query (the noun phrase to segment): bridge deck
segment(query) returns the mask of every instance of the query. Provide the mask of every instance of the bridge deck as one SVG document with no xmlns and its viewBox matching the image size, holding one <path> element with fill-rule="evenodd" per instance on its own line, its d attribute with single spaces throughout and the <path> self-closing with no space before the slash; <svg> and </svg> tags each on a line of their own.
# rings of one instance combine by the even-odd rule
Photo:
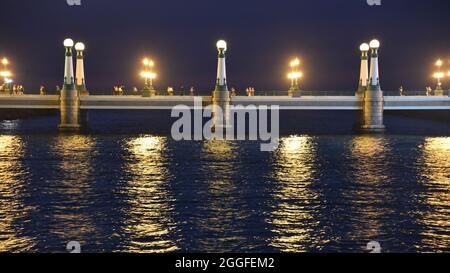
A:
<svg viewBox="0 0 450 273">
<path fill-rule="evenodd" d="M 298 98 L 294 98 L 286 96 L 257 96 L 253 97 L 241 96 L 232 97 L 231 105 L 253 105 L 257 106 L 262 105 L 279 105 L 282 110 L 358 110 L 362 109 L 362 101 L 358 98 L 354 96 L 305 96 Z M 157 96 L 149 98 L 145 98 L 138 96 L 83 96 L 81 99 L 81 109 L 87 110 L 104 109 L 115 110 L 150 109 L 170 109 L 174 106 L 179 105 L 186 105 L 190 107 L 194 106 L 194 98 L 202 98 L 204 106 L 211 103 L 211 96 L 202 97 L 180 96 Z M 424 96 L 385 96 L 385 110 L 450 110 L 450 97 Z M 25 95 L 21 96 L 0 96 L 0 109 L 59 109 L 59 96 L 55 95 L 40 96 L 38 95 Z"/>
<path fill-rule="evenodd" d="M 2 95 L 4 96 L 0 96 L 0 109 L 59 109 L 60 105 L 59 104 L 59 96 L 55 95 L 39 96 L 41 95 L 32 95 L 12 96 L 6 95 L 8 96 Z"/>
</svg>

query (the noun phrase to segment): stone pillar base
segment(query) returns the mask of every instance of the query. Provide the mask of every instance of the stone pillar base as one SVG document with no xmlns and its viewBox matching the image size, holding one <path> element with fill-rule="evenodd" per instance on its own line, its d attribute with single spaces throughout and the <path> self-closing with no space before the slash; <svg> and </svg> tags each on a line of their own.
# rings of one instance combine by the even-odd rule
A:
<svg viewBox="0 0 450 273">
<path fill-rule="evenodd" d="M 151 97 L 156 96 L 156 90 L 152 89 L 144 89 L 142 93 L 142 97 Z"/>
<path fill-rule="evenodd" d="M 385 128 L 383 120 L 384 112 L 384 100 L 383 93 L 379 87 L 380 86 L 371 86 L 365 91 L 363 100 L 363 104 L 362 121 L 361 130 L 366 133 L 381 133 L 385 131 Z"/>
<path fill-rule="evenodd" d="M 80 131 L 81 130 L 81 126 L 76 124 L 62 124 L 58 125 L 58 130 L 61 132 L 72 133 L 76 133 Z"/>
<path fill-rule="evenodd" d="M 80 103 L 79 92 L 75 89 L 73 85 L 69 85 L 64 87 L 61 91 L 60 102 L 60 122 L 58 127 L 60 132 L 77 132 L 81 129 L 80 120 Z"/>
<path fill-rule="evenodd" d="M 361 125 L 360 131 L 364 133 L 384 133 L 386 129 L 387 128 L 383 125 L 380 126 L 376 125 L 363 125 L 362 127 Z"/>
<path fill-rule="evenodd" d="M 230 91 L 213 91 L 212 99 L 213 109 L 212 107 L 213 125 L 213 131 L 223 130 L 229 127 L 230 115 Z"/>
<path fill-rule="evenodd" d="M 442 89 L 437 89 L 434 91 L 434 95 L 437 96 L 444 96 L 444 90 Z"/>
</svg>

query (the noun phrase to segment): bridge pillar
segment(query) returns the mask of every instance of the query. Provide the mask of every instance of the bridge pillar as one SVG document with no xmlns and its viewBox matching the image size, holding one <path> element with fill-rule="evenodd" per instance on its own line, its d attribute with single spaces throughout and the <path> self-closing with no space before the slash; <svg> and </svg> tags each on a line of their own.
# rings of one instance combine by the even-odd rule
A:
<svg viewBox="0 0 450 273">
<path fill-rule="evenodd" d="M 213 109 L 212 107 L 213 124 L 214 130 L 222 130 L 229 125 L 230 113 L 230 93 L 227 86 L 226 71 L 226 60 L 225 56 L 227 49 L 227 45 L 225 41 L 221 40 L 217 42 L 217 47 L 219 52 L 218 59 L 217 78 L 215 90 L 213 92 L 212 97 Z"/>
<path fill-rule="evenodd" d="M 368 60 L 368 53 L 370 49 L 370 47 L 367 43 L 363 43 L 360 47 L 361 55 L 361 64 L 360 73 L 359 84 L 358 89 L 356 93 L 356 96 L 362 98 L 364 97 L 364 94 L 368 86 L 369 77 Z"/>
<path fill-rule="evenodd" d="M 80 127 L 80 102 L 79 91 L 75 88 L 73 65 L 73 59 L 72 52 L 73 42 L 71 39 L 67 39 L 63 42 L 66 50 L 65 65 L 64 84 L 60 96 L 60 119 L 59 130 L 63 132 L 74 132 L 79 131 Z"/>
<path fill-rule="evenodd" d="M 83 52 L 85 49 L 85 45 L 80 42 L 75 45 L 76 53 L 77 51 L 76 61 L 77 59 L 76 68 L 76 88 L 80 93 L 80 95 L 89 95 L 89 93 L 86 88 L 85 78 L 84 67 L 84 56 Z"/>
<path fill-rule="evenodd" d="M 361 129 L 365 132 L 372 133 L 376 133 L 383 132 L 385 128 L 383 121 L 384 104 L 383 93 L 380 86 L 379 72 L 378 55 L 378 51 L 380 44 L 378 40 L 374 40 L 370 42 L 371 56 L 371 60 L 370 77 L 369 84 L 367 88 L 364 93 L 363 106 L 363 123 Z"/>
<path fill-rule="evenodd" d="M 434 95 L 437 96 L 444 96 L 444 91 L 442 87 L 442 84 L 440 78 L 438 78 L 438 83 L 434 91 Z"/>
</svg>

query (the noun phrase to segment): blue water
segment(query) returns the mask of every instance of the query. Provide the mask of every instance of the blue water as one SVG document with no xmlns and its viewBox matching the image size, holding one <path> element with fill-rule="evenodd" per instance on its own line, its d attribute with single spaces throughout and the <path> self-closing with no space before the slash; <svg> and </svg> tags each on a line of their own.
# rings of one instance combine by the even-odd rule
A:
<svg viewBox="0 0 450 273">
<path fill-rule="evenodd" d="M 386 121 L 392 132 L 379 136 L 359 135 L 351 132 L 353 115 L 346 112 L 328 124 L 313 121 L 304 117 L 312 113 L 282 121 L 305 124 L 295 133 L 282 134 L 280 148 L 273 152 L 260 152 L 259 142 L 223 142 L 219 141 L 175 142 L 165 131 L 170 124 L 166 114 L 144 113 L 90 112 L 90 130 L 80 135 L 61 135 L 56 132 L 57 117 L 43 117 L 20 121 L 0 121 L 0 252 L 65 252 L 68 241 L 80 241 L 83 252 L 364 252 L 369 241 L 379 241 L 384 252 L 450 252 L 450 132 L 448 122 L 391 115 Z M 320 127 L 328 128 L 328 134 L 310 132 Z"/>
</svg>

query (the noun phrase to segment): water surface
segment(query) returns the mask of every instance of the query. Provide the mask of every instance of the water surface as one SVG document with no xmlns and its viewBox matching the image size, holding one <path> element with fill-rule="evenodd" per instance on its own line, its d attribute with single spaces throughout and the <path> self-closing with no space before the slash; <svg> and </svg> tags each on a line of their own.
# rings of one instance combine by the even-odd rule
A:
<svg viewBox="0 0 450 273">
<path fill-rule="evenodd" d="M 174 142 L 168 135 L 145 133 L 111 133 L 106 125 L 96 131 L 79 135 L 61 135 L 54 132 L 54 116 L 22 121 L 5 121 L 0 123 L 0 252 L 65 252 L 67 241 L 79 241 L 84 252 L 316 252 L 363 252 L 367 243 L 373 240 L 379 241 L 386 252 L 433 252 L 450 251 L 450 137 L 419 135 L 387 135 L 369 136 L 352 134 L 334 135 L 293 134 L 283 136 L 278 150 L 268 153 L 259 151 L 260 144 L 256 142 L 209 141 L 195 142 Z M 110 126 L 123 128 L 123 120 Z"/>
</svg>

